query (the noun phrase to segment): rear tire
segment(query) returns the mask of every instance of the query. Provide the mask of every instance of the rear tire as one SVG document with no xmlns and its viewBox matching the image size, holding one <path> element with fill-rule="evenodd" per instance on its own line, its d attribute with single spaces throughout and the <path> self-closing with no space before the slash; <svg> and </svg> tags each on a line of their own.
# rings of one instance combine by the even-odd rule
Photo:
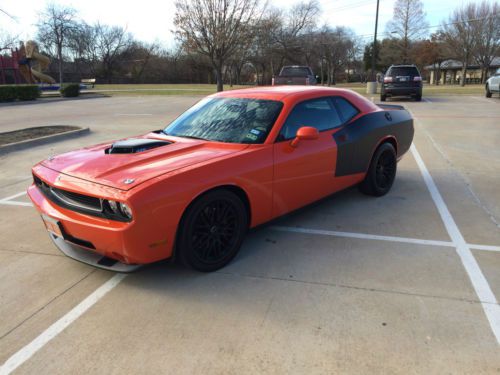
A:
<svg viewBox="0 0 500 375">
<path fill-rule="evenodd" d="M 386 95 L 381 95 L 380 98 L 381 101 L 384 102 L 386 101 Z"/>
<path fill-rule="evenodd" d="M 417 95 L 415 98 L 416 101 L 421 101 L 422 99 L 422 95 Z"/>
<path fill-rule="evenodd" d="M 195 201 L 186 211 L 179 227 L 177 242 L 177 254 L 182 264 L 186 266 L 202 272 L 210 272 L 218 270 L 228 264 L 238 253 L 248 228 L 248 216 L 245 205 L 237 195 L 227 190 L 222 189 L 207 193 Z"/>
<path fill-rule="evenodd" d="M 365 194 L 378 197 L 387 194 L 390 190 L 395 179 L 397 168 L 397 163 L 396 152 L 391 143 L 383 143 L 375 152 L 364 180 L 359 186 L 360 191 Z"/>
<path fill-rule="evenodd" d="M 492 96 L 492 94 L 490 90 L 489 91 L 489 87 L 490 86 L 486 85 L 486 91 L 485 95 L 487 98 L 491 98 Z"/>
</svg>

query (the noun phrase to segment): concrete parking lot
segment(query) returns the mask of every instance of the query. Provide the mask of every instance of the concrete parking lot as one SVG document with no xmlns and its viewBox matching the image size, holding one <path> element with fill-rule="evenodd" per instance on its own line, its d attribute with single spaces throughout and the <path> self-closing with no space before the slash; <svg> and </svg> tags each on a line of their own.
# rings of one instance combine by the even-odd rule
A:
<svg viewBox="0 0 500 375">
<path fill-rule="evenodd" d="M 32 374 L 171 373 L 180 374 L 331 373 L 436 373 L 500 373 L 500 134 L 500 100 L 471 96 L 432 97 L 420 102 L 398 102 L 414 113 L 416 130 L 413 148 L 398 165 L 398 175 L 392 191 L 382 198 L 370 198 L 352 188 L 250 232 L 239 255 L 228 267 L 211 274 L 196 273 L 171 264 L 157 264 L 125 276 L 94 269 L 65 257 L 52 244 L 39 217 L 24 193 L 31 181 L 30 166 L 50 155 L 99 142 L 135 135 L 163 127 L 200 97 L 153 96 L 100 98 L 0 106 L 0 131 L 53 124 L 90 126 L 90 135 L 0 156 L 0 367 L 0 373 Z"/>
</svg>

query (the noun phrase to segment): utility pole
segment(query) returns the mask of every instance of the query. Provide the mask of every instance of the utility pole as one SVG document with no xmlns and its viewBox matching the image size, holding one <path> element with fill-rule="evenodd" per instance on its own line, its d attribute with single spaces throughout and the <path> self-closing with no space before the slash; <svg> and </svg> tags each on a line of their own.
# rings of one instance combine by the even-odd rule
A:
<svg viewBox="0 0 500 375">
<path fill-rule="evenodd" d="M 372 50 L 371 73 L 371 77 L 370 82 L 367 83 L 367 93 L 371 94 L 375 94 L 377 89 L 377 84 L 376 79 L 375 68 L 377 48 L 376 44 L 377 42 L 378 17 L 379 13 L 379 0 L 377 0 L 376 9 L 375 28 L 373 46 Z"/>
</svg>

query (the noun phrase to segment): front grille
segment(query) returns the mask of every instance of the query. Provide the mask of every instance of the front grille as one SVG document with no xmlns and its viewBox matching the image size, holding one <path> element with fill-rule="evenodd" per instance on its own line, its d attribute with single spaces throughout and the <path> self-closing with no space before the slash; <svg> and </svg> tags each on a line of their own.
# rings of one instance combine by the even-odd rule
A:
<svg viewBox="0 0 500 375">
<path fill-rule="evenodd" d="M 54 195 L 59 199 L 63 201 L 70 206 L 74 206 L 98 212 L 102 212 L 102 200 L 98 198 L 71 192 L 53 187 L 50 187 L 50 192 Z"/>
<path fill-rule="evenodd" d="M 72 192 L 54 187 L 49 185 L 38 177 L 34 176 L 35 185 L 39 188 L 46 197 L 55 203 L 70 208 L 74 208 L 78 210 L 89 211 L 96 213 L 103 213 L 103 208 L 102 199 L 77 193 Z"/>
<path fill-rule="evenodd" d="M 44 196 L 49 200 L 57 205 L 73 211 L 117 221 L 126 222 L 130 222 L 131 219 L 112 211 L 108 203 L 103 199 L 69 191 L 57 188 L 48 184 L 37 176 L 33 175 L 34 182 Z"/>
</svg>

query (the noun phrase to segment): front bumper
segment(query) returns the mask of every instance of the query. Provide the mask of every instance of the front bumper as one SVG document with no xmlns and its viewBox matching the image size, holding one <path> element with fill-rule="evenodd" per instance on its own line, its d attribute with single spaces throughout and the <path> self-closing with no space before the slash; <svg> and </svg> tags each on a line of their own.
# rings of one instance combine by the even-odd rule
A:
<svg viewBox="0 0 500 375">
<path fill-rule="evenodd" d="M 128 273 L 133 272 L 142 267 L 143 265 L 126 264 L 92 251 L 87 248 L 68 242 L 63 238 L 57 236 L 49 232 L 49 236 L 58 249 L 67 256 L 81 262 L 95 267 L 115 272 Z"/>
<path fill-rule="evenodd" d="M 173 237 L 160 230 L 155 226 L 156 221 L 150 218 L 146 213 L 137 215 L 132 222 L 122 222 L 80 213 L 58 205 L 46 198 L 37 186 L 33 184 L 28 189 L 28 195 L 38 212 L 59 224 L 63 238 L 50 234 L 51 238 L 59 249 L 68 256 L 80 261 L 97 267 L 120 272 L 129 272 L 136 269 L 141 265 L 151 263 L 171 257 L 173 240 L 166 240 Z M 49 184 L 54 179 L 48 171 L 44 176 Z"/>
</svg>

